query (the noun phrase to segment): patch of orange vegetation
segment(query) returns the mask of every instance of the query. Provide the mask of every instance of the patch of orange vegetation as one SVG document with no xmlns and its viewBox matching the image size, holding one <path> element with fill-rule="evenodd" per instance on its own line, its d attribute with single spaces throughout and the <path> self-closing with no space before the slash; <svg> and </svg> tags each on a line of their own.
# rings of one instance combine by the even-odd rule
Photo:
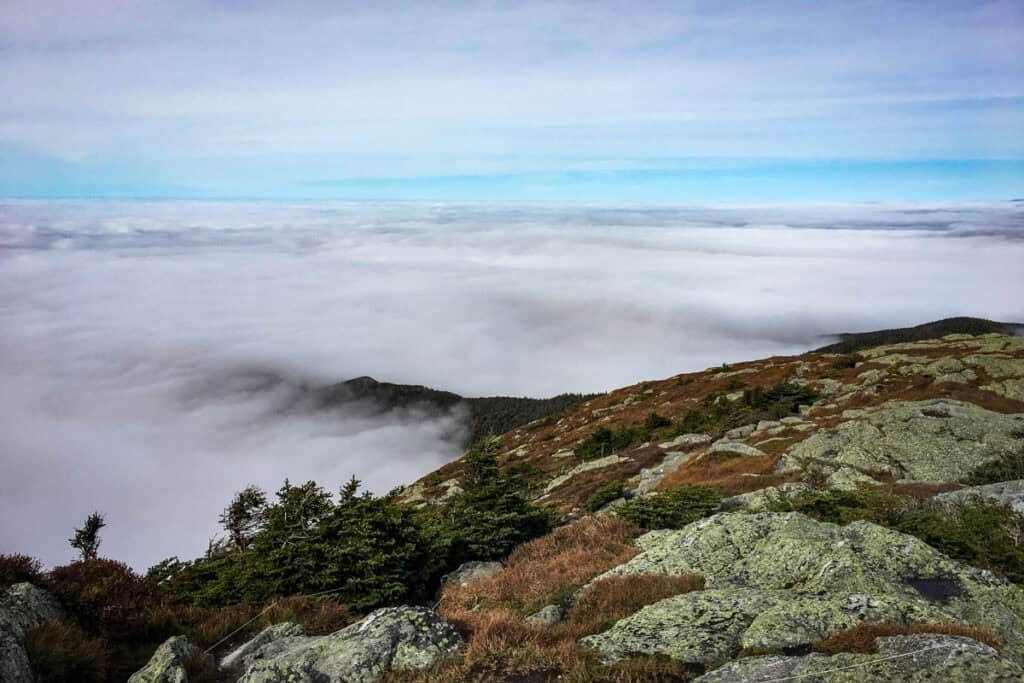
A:
<svg viewBox="0 0 1024 683">
<path fill-rule="evenodd" d="M 688 461 L 674 471 L 666 474 L 658 485 L 657 490 L 664 490 L 686 485 L 701 485 L 719 489 L 726 496 L 737 495 L 788 482 L 799 480 L 799 473 L 773 474 L 772 471 L 781 458 L 780 454 L 763 456 L 731 456 L 723 454 L 707 454 L 699 458 Z"/>
<path fill-rule="evenodd" d="M 461 630 L 468 639 L 461 662 L 450 662 L 444 670 L 435 671 L 427 678 L 386 679 L 391 680 L 455 681 L 482 680 L 558 680 L 642 682 L 664 680 L 666 673 L 680 676 L 687 671 L 678 665 L 653 659 L 637 659 L 625 665 L 602 671 L 600 679 L 594 676 L 601 667 L 594 653 L 582 649 L 577 642 L 584 636 L 600 632 L 645 606 L 675 595 L 703 589 L 705 580 L 698 576 L 672 576 L 635 575 L 602 579 L 592 584 L 577 597 L 562 623 L 551 626 L 524 623 L 521 611 L 504 605 L 474 609 L 442 603 L 441 614 Z M 559 592 L 566 593 L 568 586 L 563 586 Z"/>
<path fill-rule="evenodd" d="M 877 653 L 875 638 L 919 634 L 935 634 L 968 637 L 999 650 L 1001 645 L 997 637 L 988 629 L 955 623 L 923 623 L 906 625 L 874 624 L 861 624 L 845 630 L 817 643 L 813 646 L 816 651 L 832 654 L 843 652 L 868 653 Z"/>
<path fill-rule="evenodd" d="M 639 552 L 632 541 L 640 531 L 630 523 L 612 516 L 588 516 L 516 548 L 510 556 L 505 569 L 494 575 L 465 586 L 450 585 L 443 591 L 440 612 L 472 611 L 478 606 L 508 609 L 525 615 L 557 600 L 559 591 L 575 589 L 593 577 L 632 558 Z"/>
<path fill-rule="evenodd" d="M 468 641 L 461 660 L 449 662 L 425 674 L 393 674 L 387 681 L 425 681 L 557 680 L 641 682 L 663 680 L 666 674 L 684 674 L 679 665 L 642 659 L 614 669 L 603 668 L 595 655 L 577 645 L 581 637 L 596 633 L 645 606 L 671 596 L 703 588 L 704 580 L 697 576 L 642 576 L 614 577 L 594 582 L 575 598 L 563 622 L 552 627 L 523 622 L 525 616 L 548 604 L 562 604 L 574 591 L 599 574 L 637 555 L 633 540 L 640 530 L 623 520 L 609 516 L 589 516 L 517 548 L 509 558 L 506 568 L 497 574 L 464 586 L 453 583 L 444 589 L 438 613 L 457 626 Z M 592 677 L 600 669 L 601 678 Z"/>
<path fill-rule="evenodd" d="M 889 492 L 896 495 L 908 496 L 920 501 L 926 500 L 938 494 L 953 491 L 959 490 L 964 487 L 957 482 L 935 483 L 914 482 L 910 483 L 896 484 L 891 485 Z"/>
</svg>

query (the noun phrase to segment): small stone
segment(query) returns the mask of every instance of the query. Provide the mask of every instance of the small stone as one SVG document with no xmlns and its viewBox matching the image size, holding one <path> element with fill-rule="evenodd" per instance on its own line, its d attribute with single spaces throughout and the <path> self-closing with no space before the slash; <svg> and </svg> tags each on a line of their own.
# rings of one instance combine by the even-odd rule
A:
<svg viewBox="0 0 1024 683">
<path fill-rule="evenodd" d="M 561 622 L 564 618 L 564 613 L 561 607 L 552 604 L 544 607 L 524 620 L 527 623 L 544 626 L 552 626 Z"/>
</svg>

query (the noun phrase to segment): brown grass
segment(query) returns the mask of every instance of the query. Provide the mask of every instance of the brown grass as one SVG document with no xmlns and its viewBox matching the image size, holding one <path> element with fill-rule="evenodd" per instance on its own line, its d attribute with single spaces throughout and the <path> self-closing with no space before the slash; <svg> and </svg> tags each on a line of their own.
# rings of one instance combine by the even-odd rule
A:
<svg viewBox="0 0 1024 683">
<path fill-rule="evenodd" d="M 602 667 L 594 654 L 579 647 L 578 639 L 600 631 L 644 606 L 674 595 L 703 588 L 701 577 L 634 576 L 608 578 L 595 583 L 577 596 L 563 623 L 548 627 L 523 622 L 525 616 L 548 604 L 563 604 L 576 589 L 597 575 L 634 557 L 638 551 L 632 542 L 639 530 L 623 520 L 608 516 L 589 516 L 515 549 L 504 571 L 465 586 L 453 584 L 444 589 L 439 613 L 458 627 L 468 640 L 462 658 L 421 674 L 391 674 L 386 681 L 455 683 L 465 681 L 537 681 L 641 683 L 685 680 L 686 670 L 675 663 L 645 658 L 612 667 Z"/>
<path fill-rule="evenodd" d="M 300 623 L 308 635 L 322 635 L 331 633 L 352 623 L 355 619 L 345 606 L 326 598 L 312 598 L 300 596 L 275 599 L 266 605 L 235 605 L 217 608 L 204 608 L 174 605 L 166 605 L 149 610 L 147 619 L 153 629 L 168 633 L 185 633 L 191 642 L 203 648 L 212 646 L 225 638 L 230 638 L 217 649 L 223 649 L 244 641 L 268 626 L 286 621 Z"/>
<path fill-rule="evenodd" d="M 590 516 L 560 528 L 549 534 L 517 547 L 510 556 L 505 569 L 492 576 L 465 586 L 449 585 L 442 595 L 441 613 L 473 609 L 477 606 L 508 609 L 525 615 L 545 605 L 559 600 L 594 576 L 628 560 L 639 552 L 632 542 L 638 532 L 638 528 L 623 520 L 608 516 Z"/>
<path fill-rule="evenodd" d="M 892 484 L 890 491 L 892 494 L 911 497 L 919 501 L 923 501 L 931 498 L 938 494 L 953 491 L 960 490 L 963 486 L 955 482 L 935 483 L 913 482 L 914 483 Z"/>
<path fill-rule="evenodd" d="M 642 607 L 675 595 L 704 589 L 704 578 L 699 576 L 630 575 L 606 578 L 594 583 L 579 595 L 569 611 L 567 620 L 569 627 L 579 632 L 578 637 L 604 631 L 617 621 L 634 613 Z"/>
<path fill-rule="evenodd" d="M 609 578 L 596 582 L 579 595 L 563 623 L 548 627 L 524 623 L 521 612 L 507 607 L 496 607 L 473 610 L 447 607 L 442 614 L 459 627 L 468 638 L 462 660 L 449 662 L 429 672 L 420 674 L 392 674 L 386 681 L 454 683 L 458 681 L 544 681 L 634 683 L 689 680 L 692 672 L 680 664 L 658 658 L 639 658 L 608 667 L 602 667 L 594 654 L 578 646 L 579 638 L 603 631 L 615 622 L 650 604 L 675 595 L 704 588 L 703 578 L 695 576 L 674 577 L 646 575 Z"/>
<path fill-rule="evenodd" d="M 698 459 L 689 461 L 674 471 L 666 474 L 658 486 L 657 490 L 665 490 L 685 485 L 700 485 L 719 489 L 724 496 L 738 495 L 787 482 L 799 480 L 799 473 L 779 474 L 771 474 L 772 470 L 781 459 L 781 455 L 757 456 L 730 456 L 726 454 L 709 454 Z"/>
<path fill-rule="evenodd" d="M 985 628 L 969 626 L 955 623 L 925 623 L 923 624 L 897 625 L 883 624 L 861 624 L 838 633 L 813 645 L 813 649 L 819 652 L 834 654 L 842 652 L 869 653 L 877 652 L 875 640 L 880 637 L 884 637 L 919 634 L 939 634 L 971 638 L 997 649 L 1001 648 L 1001 643 L 993 633 Z"/>
</svg>

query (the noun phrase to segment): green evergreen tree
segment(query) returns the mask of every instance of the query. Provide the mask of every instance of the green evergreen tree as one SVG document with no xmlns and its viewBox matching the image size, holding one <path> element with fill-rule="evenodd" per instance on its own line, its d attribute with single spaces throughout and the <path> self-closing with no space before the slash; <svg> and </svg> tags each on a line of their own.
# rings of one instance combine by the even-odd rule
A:
<svg viewBox="0 0 1024 683">
<path fill-rule="evenodd" d="M 99 547 L 101 543 L 99 532 L 106 524 L 103 515 L 98 512 L 94 512 L 87 517 L 82 527 L 75 530 L 75 534 L 69 541 L 70 545 L 79 551 L 81 560 L 92 560 L 97 558 Z"/>
</svg>

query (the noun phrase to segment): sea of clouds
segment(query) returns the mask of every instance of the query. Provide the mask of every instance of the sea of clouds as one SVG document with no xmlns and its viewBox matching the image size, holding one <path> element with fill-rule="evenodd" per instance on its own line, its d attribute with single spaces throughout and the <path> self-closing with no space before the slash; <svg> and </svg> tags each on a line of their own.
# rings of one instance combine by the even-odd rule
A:
<svg viewBox="0 0 1024 683">
<path fill-rule="evenodd" d="M 332 490 L 354 473 L 376 492 L 411 481 L 458 454 L 459 415 L 429 419 L 413 412 L 380 416 L 358 405 L 330 414 L 294 410 L 289 384 L 261 381 L 269 375 L 323 385 L 361 375 L 479 395 L 550 395 L 566 391 L 597 391 L 728 362 L 798 352 L 822 344 L 829 333 L 903 326 L 954 315 L 1024 320 L 1024 206 L 1019 203 L 937 204 L 630 206 L 527 204 L 358 204 L 4 202 L 0 215 L 0 552 L 28 552 L 51 564 L 69 561 L 72 528 L 96 508 L 107 515 L 102 552 L 141 569 L 169 555 L 196 556 L 216 531 L 217 515 L 235 491 L 252 482 L 274 491 L 284 479 L 317 481 Z"/>
</svg>

